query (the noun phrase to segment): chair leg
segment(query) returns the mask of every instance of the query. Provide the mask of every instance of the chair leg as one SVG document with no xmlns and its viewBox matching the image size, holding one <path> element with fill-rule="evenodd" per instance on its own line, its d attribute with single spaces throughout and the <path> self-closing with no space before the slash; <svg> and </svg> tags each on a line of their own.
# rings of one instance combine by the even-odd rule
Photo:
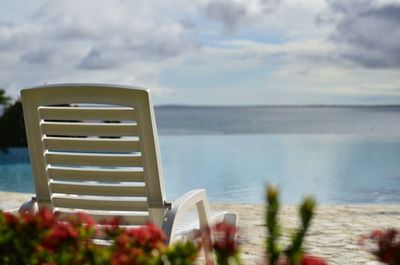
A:
<svg viewBox="0 0 400 265">
<path fill-rule="evenodd" d="M 223 222 L 229 224 L 235 228 L 237 232 L 238 222 L 238 217 L 237 213 L 233 213 L 229 212 L 224 215 L 224 219 Z M 235 233 L 235 242 L 237 239 L 237 233 Z"/>
<path fill-rule="evenodd" d="M 235 229 L 238 225 L 238 217 L 237 213 L 233 213 L 229 212 L 224 215 L 223 223 L 227 223 L 235 227 Z"/>
</svg>

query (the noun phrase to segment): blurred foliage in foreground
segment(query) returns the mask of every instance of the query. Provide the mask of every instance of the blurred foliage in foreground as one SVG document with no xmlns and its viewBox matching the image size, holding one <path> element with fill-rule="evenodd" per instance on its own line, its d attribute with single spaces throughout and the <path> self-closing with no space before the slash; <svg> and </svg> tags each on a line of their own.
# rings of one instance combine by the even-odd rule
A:
<svg viewBox="0 0 400 265">
<path fill-rule="evenodd" d="M 58 265 L 65 264 L 117 265 L 144 264 L 156 265 L 167 264 L 184 265 L 199 264 L 198 256 L 204 252 L 204 264 L 209 265 L 238 265 L 243 264 L 240 255 L 240 246 L 236 240 L 237 232 L 236 227 L 226 223 L 219 223 L 210 227 L 206 227 L 194 232 L 189 240 L 175 242 L 173 245 L 166 245 L 164 233 L 154 225 L 150 224 L 137 228 L 125 229 L 121 227 L 122 219 L 112 219 L 103 221 L 101 226 L 97 225 L 91 217 L 85 214 L 79 213 L 70 216 L 60 222 L 58 216 L 49 210 L 43 208 L 37 213 L 26 212 L 18 216 L 4 212 L 0 212 L 0 264 L 29 264 L 33 265 L 46 264 Z M 280 265 L 327 265 L 324 260 L 304 253 L 303 246 L 303 241 L 310 224 L 314 211 L 315 203 L 312 198 L 306 198 L 299 208 L 301 225 L 292 236 L 290 246 L 283 250 L 277 242 L 280 235 L 280 226 L 278 220 L 279 202 L 277 189 L 270 186 L 267 190 L 266 220 L 268 232 L 266 242 L 266 256 L 261 259 L 259 264 Z M 109 244 L 96 244 L 93 238 L 99 238 Z"/>
</svg>

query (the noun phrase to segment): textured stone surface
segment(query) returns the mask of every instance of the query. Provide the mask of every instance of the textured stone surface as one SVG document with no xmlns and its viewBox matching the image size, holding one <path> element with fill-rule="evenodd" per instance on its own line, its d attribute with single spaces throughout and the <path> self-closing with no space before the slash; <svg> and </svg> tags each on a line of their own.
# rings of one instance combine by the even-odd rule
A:
<svg viewBox="0 0 400 265">
<path fill-rule="evenodd" d="M 17 208 L 24 202 L 30 199 L 33 195 L 33 194 L 22 193 L 4 192 L 0 191 L 0 209 L 10 209 Z"/>
<path fill-rule="evenodd" d="M 337 264 L 358 264 L 381 264 L 374 261 L 374 257 L 359 245 L 360 236 L 368 233 L 377 228 L 387 228 L 392 227 L 400 229 L 400 205 L 319 205 L 316 214 L 305 242 L 306 251 L 312 254 L 325 258 L 330 265 Z M 260 205 L 243 205 L 221 204 L 212 204 L 213 208 L 239 212 L 239 227 L 240 231 L 239 238 L 242 242 L 242 247 L 245 258 L 249 258 L 254 264 L 263 254 L 263 244 L 266 232 L 264 220 L 264 206 Z M 283 206 L 279 217 L 283 228 L 282 233 L 286 236 L 282 241 L 283 246 L 289 242 L 287 236 L 298 224 L 297 206 Z"/>
</svg>

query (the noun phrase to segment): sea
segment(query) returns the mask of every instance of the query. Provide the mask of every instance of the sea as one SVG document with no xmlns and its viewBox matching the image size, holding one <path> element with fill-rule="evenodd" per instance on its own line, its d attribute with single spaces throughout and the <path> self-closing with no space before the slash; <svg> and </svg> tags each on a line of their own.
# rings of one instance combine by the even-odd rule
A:
<svg viewBox="0 0 400 265">
<path fill-rule="evenodd" d="M 165 187 L 168 200 L 173 200 L 191 189 L 205 188 L 210 202 L 221 202 L 251 204 L 260 204 L 264 202 L 266 184 L 271 184 L 279 187 L 281 202 L 289 204 L 298 203 L 304 196 L 313 195 L 320 204 L 400 204 L 400 106 L 301 106 L 217 107 L 161 106 L 155 108 L 156 120 L 158 129 Z M 7 152 L 0 152 L 0 191 L 35 192 L 27 148 L 9 148 Z"/>
</svg>

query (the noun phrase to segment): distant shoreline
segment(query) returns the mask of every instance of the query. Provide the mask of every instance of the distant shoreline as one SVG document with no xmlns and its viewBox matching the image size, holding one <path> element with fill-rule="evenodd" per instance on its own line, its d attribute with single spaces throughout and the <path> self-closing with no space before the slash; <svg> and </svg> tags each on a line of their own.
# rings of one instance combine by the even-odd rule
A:
<svg viewBox="0 0 400 265">
<path fill-rule="evenodd" d="M 194 105 L 174 104 L 163 104 L 159 105 L 156 105 L 155 108 L 400 108 L 400 104 L 375 105 L 355 105 L 351 104 L 347 105 L 327 105 L 321 104 L 299 105 L 292 104 L 284 105 Z"/>
<path fill-rule="evenodd" d="M 346 105 L 336 104 L 338 105 L 313 104 L 299 105 L 293 104 L 273 105 L 265 104 L 267 105 L 260 104 L 262 105 L 196 105 L 174 104 L 162 104 L 153 106 L 156 109 L 180 108 L 194 109 L 197 108 L 233 108 L 400 108 L 400 104 L 380 104 L 374 105 L 364 104 L 356 105 L 352 104 Z M 4 107 L 0 105 L 0 118 L 4 112 Z"/>
</svg>

